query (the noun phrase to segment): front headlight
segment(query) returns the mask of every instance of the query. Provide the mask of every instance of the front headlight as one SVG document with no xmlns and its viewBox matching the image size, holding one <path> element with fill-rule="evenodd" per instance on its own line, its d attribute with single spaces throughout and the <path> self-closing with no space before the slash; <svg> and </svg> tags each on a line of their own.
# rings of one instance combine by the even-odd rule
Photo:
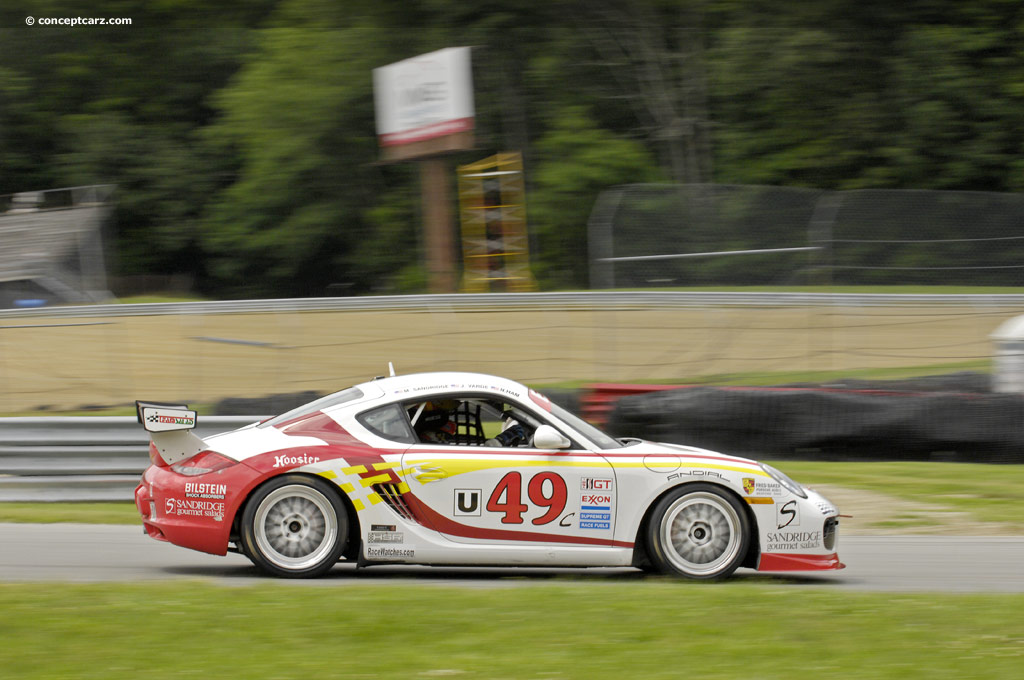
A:
<svg viewBox="0 0 1024 680">
<path fill-rule="evenodd" d="M 807 495 L 803 487 L 799 484 L 780 471 L 771 466 L 759 462 L 759 466 L 771 477 L 791 493 L 800 497 L 806 499 Z"/>
</svg>

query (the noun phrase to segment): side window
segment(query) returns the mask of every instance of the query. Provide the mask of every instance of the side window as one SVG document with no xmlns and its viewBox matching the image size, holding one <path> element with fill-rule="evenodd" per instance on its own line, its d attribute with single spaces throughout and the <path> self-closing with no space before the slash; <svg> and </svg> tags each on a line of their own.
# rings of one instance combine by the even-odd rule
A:
<svg viewBox="0 0 1024 680">
<path fill-rule="evenodd" d="M 437 444 L 449 446 L 483 446 L 487 439 L 483 426 L 486 410 L 486 401 L 474 398 L 463 398 L 439 397 L 420 402 L 410 402 L 405 405 L 418 443 Z"/>
<path fill-rule="evenodd" d="M 501 448 L 529 448 L 533 446 L 533 435 L 537 427 L 544 422 L 528 410 L 517 404 L 481 395 L 467 394 L 433 398 L 426 401 L 407 402 L 405 406 L 417 443 L 453 446 L 485 446 Z"/>
<path fill-rule="evenodd" d="M 392 441 L 411 444 L 417 441 L 410 427 L 403 409 L 397 404 L 393 404 L 360 414 L 357 418 L 358 422 L 375 434 L 381 437 Z"/>
</svg>

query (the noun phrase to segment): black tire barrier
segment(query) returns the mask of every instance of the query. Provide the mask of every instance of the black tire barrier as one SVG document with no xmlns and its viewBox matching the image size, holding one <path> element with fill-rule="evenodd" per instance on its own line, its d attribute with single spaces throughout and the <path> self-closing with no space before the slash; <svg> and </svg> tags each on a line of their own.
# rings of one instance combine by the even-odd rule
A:
<svg viewBox="0 0 1024 680">
<path fill-rule="evenodd" d="M 606 429 L 612 434 L 689 445 L 752 458 L 792 458 L 834 460 L 935 460 L 965 462 L 1024 463 L 1024 397 L 1007 394 L 926 393 L 904 394 L 866 393 L 833 389 L 747 388 L 698 387 L 624 397 L 617 402 Z"/>
</svg>

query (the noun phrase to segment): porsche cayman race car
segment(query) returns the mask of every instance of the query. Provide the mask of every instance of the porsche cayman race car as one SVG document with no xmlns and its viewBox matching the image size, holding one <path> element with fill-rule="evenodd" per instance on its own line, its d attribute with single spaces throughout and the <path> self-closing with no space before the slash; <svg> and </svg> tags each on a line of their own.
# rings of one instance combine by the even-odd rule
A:
<svg viewBox="0 0 1024 680">
<path fill-rule="evenodd" d="M 839 513 L 829 501 L 766 464 L 696 448 L 611 437 L 526 386 L 502 378 L 472 373 L 444 372 L 378 378 L 322 398 L 266 421 L 203 439 L 195 435 L 196 412 L 178 404 L 137 403 L 138 420 L 151 434 L 150 465 L 134 495 L 149 537 L 217 555 L 240 551 L 265 572 L 282 577 L 316 577 L 343 560 L 362 566 L 381 564 L 586 567 L 631 566 L 697 579 L 724 578 L 741 566 L 767 572 L 842 569 L 836 550 Z"/>
</svg>

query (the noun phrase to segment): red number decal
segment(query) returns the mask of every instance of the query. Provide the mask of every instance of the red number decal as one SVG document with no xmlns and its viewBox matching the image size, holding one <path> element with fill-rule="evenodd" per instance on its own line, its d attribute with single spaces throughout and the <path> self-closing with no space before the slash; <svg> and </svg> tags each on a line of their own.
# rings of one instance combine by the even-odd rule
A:
<svg viewBox="0 0 1024 680">
<path fill-rule="evenodd" d="M 537 506 L 549 508 L 545 514 L 532 520 L 533 525 L 541 525 L 549 523 L 558 517 L 565 508 L 567 497 L 567 488 L 564 479 L 558 474 L 551 472 L 546 472 L 535 475 L 528 484 L 528 496 L 530 501 Z M 550 495 L 545 494 L 545 482 L 550 482 Z"/>
<path fill-rule="evenodd" d="M 519 472 L 510 472 L 501 479 L 491 494 L 486 506 L 487 511 L 505 513 L 500 522 L 504 524 L 523 524 L 522 513 L 528 510 L 528 506 L 521 503 L 521 494 L 522 480 Z M 504 494 L 505 500 L 500 500 Z"/>
<path fill-rule="evenodd" d="M 543 472 L 532 477 L 529 482 L 527 491 L 529 499 L 534 505 L 548 509 L 543 515 L 532 520 L 533 525 L 542 525 L 554 521 L 565 508 L 567 497 L 567 487 L 563 478 L 554 472 Z M 498 483 L 492 492 L 486 505 L 487 512 L 503 513 L 502 524 L 523 524 L 522 514 L 531 507 L 521 502 L 522 486 L 522 478 L 520 472 L 509 472 Z M 550 483 L 550 492 L 546 488 L 546 483 Z"/>
</svg>

